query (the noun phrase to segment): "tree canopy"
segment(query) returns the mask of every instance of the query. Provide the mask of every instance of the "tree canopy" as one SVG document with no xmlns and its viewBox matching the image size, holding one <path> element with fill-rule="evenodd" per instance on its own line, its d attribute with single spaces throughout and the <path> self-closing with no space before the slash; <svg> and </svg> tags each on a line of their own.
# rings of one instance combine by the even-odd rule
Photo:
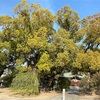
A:
<svg viewBox="0 0 100 100">
<path fill-rule="evenodd" d="M 53 15 L 48 9 L 44 9 L 38 4 L 34 4 L 28 5 L 28 3 L 26 0 L 22 0 L 14 9 L 14 13 L 16 14 L 16 17 L 6 16 L 0 16 L 0 27 L 2 27 L 2 29 L 0 33 L 0 69 L 3 71 L 6 67 L 11 65 L 15 66 L 20 65 L 26 62 L 28 67 L 30 66 L 33 71 L 35 67 L 38 73 L 44 75 L 48 73 L 52 75 L 51 76 L 55 77 L 57 74 L 61 75 L 62 71 L 65 70 L 72 71 L 76 72 L 76 68 L 79 71 L 89 72 L 93 72 L 100 71 L 100 14 L 96 14 L 92 16 L 89 16 L 81 20 L 80 20 L 79 16 L 77 12 L 72 10 L 69 6 L 65 6 L 59 10 L 58 11 L 56 15 Z M 61 27 L 56 31 L 54 28 L 54 23 L 56 23 Z M 79 41 L 80 45 L 77 44 Z M 2 72 L 0 72 L 1 76 Z"/>
</svg>

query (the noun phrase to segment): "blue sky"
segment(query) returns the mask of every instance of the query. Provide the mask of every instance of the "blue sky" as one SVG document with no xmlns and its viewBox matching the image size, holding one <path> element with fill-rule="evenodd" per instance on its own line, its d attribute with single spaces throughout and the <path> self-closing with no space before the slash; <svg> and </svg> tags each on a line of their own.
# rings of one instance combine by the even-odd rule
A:
<svg viewBox="0 0 100 100">
<path fill-rule="evenodd" d="M 27 0 L 29 4 L 34 3 L 40 3 L 41 5 L 41 7 L 49 9 L 53 14 L 57 14 L 55 13 L 61 8 L 66 5 L 70 6 L 73 10 L 77 11 L 81 19 L 89 15 L 96 14 L 94 13 L 99 13 L 100 11 L 100 0 Z M 22 1 L 20 0 L 0 0 L 0 16 L 3 15 L 8 15 L 13 16 L 14 14 L 13 10 L 14 6 L 15 6 L 20 2 Z"/>
</svg>

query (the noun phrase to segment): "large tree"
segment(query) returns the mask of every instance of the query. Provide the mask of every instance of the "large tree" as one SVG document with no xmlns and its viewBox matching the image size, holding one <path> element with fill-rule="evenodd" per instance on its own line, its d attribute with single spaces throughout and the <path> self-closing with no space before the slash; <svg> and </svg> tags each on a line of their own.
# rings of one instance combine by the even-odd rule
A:
<svg viewBox="0 0 100 100">
<path fill-rule="evenodd" d="M 87 50 L 98 51 L 100 52 L 99 45 L 100 47 L 100 14 L 99 13 L 91 16 L 89 16 L 82 20 L 83 26 L 82 28 L 85 28 L 83 41 L 83 45 L 86 53 Z"/>
<path fill-rule="evenodd" d="M 96 51 L 94 52 L 90 50 L 85 53 L 81 53 L 83 52 L 77 54 L 76 61 L 74 63 L 74 67 L 76 67 L 80 69 L 81 71 L 86 72 L 90 72 L 90 73 L 92 76 L 95 72 L 100 70 L 100 53 Z"/>
<path fill-rule="evenodd" d="M 40 7 L 38 4 L 32 4 L 29 6 L 26 0 L 22 0 L 22 2 L 17 5 L 14 10 L 15 14 L 17 14 L 17 17 L 12 18 L 8 16 L 1 16 L 0 19 L 0 24 L 2 28 L 2 31 L 0 35 L 0 42 L 2 46 L 1 46 L 0 50 L 7 49 L 9 52 L 8 58 L 11 57 L 15 57 L 16 62 L 18 62 L 22 63 L 26 61 L 28 62 L 28 65 L 33 66 L 31 67 L 35 66 L 39 59 L 43 51 L 45 51 L 46 45 L 50 40 L 50 35 L 54 32 L 53 25 L 54 21 L 54 17 L 50 12 L 49 10 L 41 8 Z M 32 47 L 31 40 L 35 42 L 33 43 L 37 45 L 35 47 Z M 9 63 L 13 62 L 12 60 L 7 63 Z M 33 61 L 34 63 L 31 62 Z M 37 40 L 37 44 L 36 43 Z"/>
<path fill-rule="evenodd" d="M 75 37 L 76 39 L 76 35 L 75 32 L 79 30 L 79 28 L 80 24 L 79 26 L 80 22 L 79 17 L 77 12 L 73 11 L 69 6 L 65 6 L 63 7 L 59 10 L 58 11 L 56 16 L 58 25 L 62 28 L 65 29 L 65 30 L 70 32 L 70 38 L 74 40 L 75 41 L 76 41 Z"/>
<path fill-rule="evenodd" d="M 36 4 L 32 4 L 29 6 L 26 0 L 22 0 L 22 2 L 17 5 L 14 9 L 14 11 L 16 15 L 16 17 L 2 16 L 0 18 L 0 24 L 2 28 L 2 30 L 0 34 L 0 50 L 3 56 L 4 55 L 3 53 L 6 53 L 5 58 L 4 56 L 5 61 L 3 65 L 5 66 L 11 64 L 13 64 L 13 66 L 16 64 L 21 64 L 27 61 L 27 66 L 33 67 L 31 68 L 34 70 L 38 70 L 35 72 L 39 72 L 40 76 L 40 78 L 44 75 L 50 74 L 52 81 L 54 81 L 54 79 L 57 75 L 61 75 L 61 74 L 64 69 L 68 69 L 68 70 L 72 69 L 72 63 L 74 62 L 78 49 L 75 43 L 74 42 L 72 33 L 76 32 L 78 29 L 78 15 L 71 10 L 72 14 L 75 14 L 76 18 L 74 21 L 72 19 L 74 19 L 74 17 L 69 21 L 70 27 L 69 25 L 68 29 L 66 29 L 62 27 L 56 32 L 53 27 L 54 21 L 55 21 L 55 17 L 49 10 L 41 8 L 40 5 Z M 68 17 L 69 18 L 67 19 L 71 19 L 69 17 L 72 17 L 71 15 L 66 17 Z M 3 50 L 5 50 L 7 51 L 2 53 Z M 75 26 L 70 26 L 72 25 L 74 25 Z"/>
<path fill-rule="evenodd" d="M 100 56 L 99 50 L 100 40 L 100 19 L 99 14 L 89 17 L 86 18 L 81 21 L 79 19 L 78 13 L 72 10 L 70 7 L 66 6 L 62 8 L 58 11 L 56 16 L 55 16 L 47 9 L 45 9 L 41 8 L 39 4 L 34 4 L 28 5 L 28 3 L 26 0 L 22 0 L 22 2 L 17 5 L 14 9 L 14 11 L 16 15 L 16 17 L 4 16 L 0 16 L 0 25 L 2 28 L 0 35 L 0 56 L 3 58 L 0 58 L 0 67 L 1 71 L 0 75 L 1 75 L 4 69 L 12 64 L 13 66 L 16 64 L 21 64 L 27 62 L 27 66 L 32 68 L 32 71 L 36 69 L 39 74 L 40 82 L 43 78 L 43 76 L 47 76 L 47 74 L 49 74 L 53 82 L 55 77 L 61 75 L 62 71 L 64 70 L 73 71 L 75 72 L 81 70 L 81 71 L 93 73 L 99 70 L 100 70 L 99 62 Z M 55 22 L 55 19 L 60 27 L 57 31 L 56 31 L 53 26 Z M 81 41 L 81 46 L 77 46 L 76 42 L 78 42 Z"/>
</svg>

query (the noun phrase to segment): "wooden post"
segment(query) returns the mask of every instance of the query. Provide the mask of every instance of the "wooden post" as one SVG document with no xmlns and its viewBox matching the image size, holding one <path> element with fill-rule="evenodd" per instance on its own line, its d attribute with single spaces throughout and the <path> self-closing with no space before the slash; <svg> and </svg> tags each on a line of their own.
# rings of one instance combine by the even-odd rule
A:
<svg viewBox="0 0 100 100">
<path fill-rule="evenodd" d="M 63 89 L 63 100 L 65 100 L 65 89 Z"/>
</svg>

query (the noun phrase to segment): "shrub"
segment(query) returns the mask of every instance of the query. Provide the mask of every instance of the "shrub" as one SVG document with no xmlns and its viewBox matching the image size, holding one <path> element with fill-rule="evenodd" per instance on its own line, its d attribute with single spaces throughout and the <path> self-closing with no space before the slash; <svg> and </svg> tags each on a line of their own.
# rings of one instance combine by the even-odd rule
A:
<svg viewBox="0 0 100 100">
<path fill-rule="evenodd" d="M 26 95 L 37 94 L 39 93 L 39 84 L 38 79 L 36 75 L 36 74 L 31 71 L 30 72 L 22 73 L 18 73 L 14 79 L 13 78 L 12 85 L 11 86 L 13 91 L 19 93 L 23 95 L 26 94 Z"/>
<path fill-rule="evenodd" d="M 81 90 L 80 88 L 81 93 L 91 95 L 92 93 L 92 88 L 91 79 L 87 76 L 83 78 L 82 77 L 80 84 Z"/>
<path fill-rule="evenodd" d="M 80 83 L 80 87 L 86 90 L 88 88 L 89 88 L 90 81 L 89 77 L 85 77 L 81 79 Z"/>
<path fill-rule="evenodd" d="M 67 78 L 63 77 L 59 77 L 58 82 L 58 90 L 62 91 L 62 89 L 68 90 L 70 85 L 70 80 Z"/>
<path fill-rule="evenodd" d="M 0 79 L 4 81 L 3 86 L 6 87 L 10 87 L 13 79 L 15 76 L 13 74 L 9 74 Z"/>
<path fill-rule="evenodd" d="M 97 94 L 100 94 L 100 72 L 97 72 L 97 73 L 93 75 L 92 81 L 94 88 L 95 89 Z"/>
</svg>

